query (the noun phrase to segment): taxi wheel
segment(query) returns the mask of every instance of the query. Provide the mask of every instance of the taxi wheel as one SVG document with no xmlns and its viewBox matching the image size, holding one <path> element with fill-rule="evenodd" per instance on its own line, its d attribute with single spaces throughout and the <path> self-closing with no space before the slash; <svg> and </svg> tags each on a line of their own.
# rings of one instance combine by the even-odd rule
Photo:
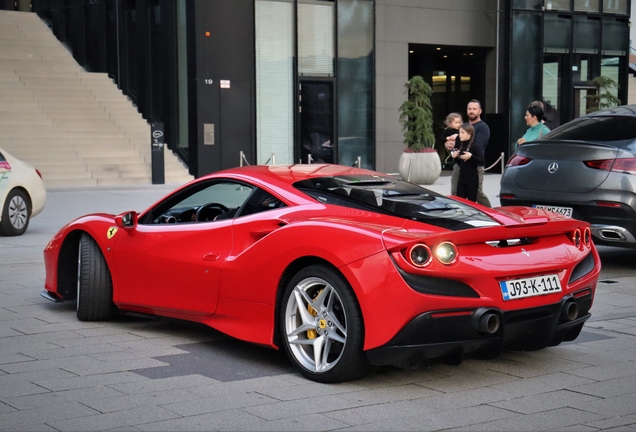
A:
<svg viewBox="0 0 636 432">
<path fill-rule="evenodd" d="M 77 288 L 77 318 L 82 321 L 103 321 L 108 320 L 112 317 L 114 306 L 112 300 L 112 284 L 111 275 L 104 257 L 99 247 L 95 241 L 90 235 L 83 233 L 80 238 L 79 244 L 78 261 Z"/>
<path fill-rule="evenodd" d="M 323 383 L 341 382 L 360 378 L 372 370 L 363 351 L 364 331 L 362 316 L 357 300 L 345 278 L 335 270 L 324 265 L 313 265 L 303 269 L 292 278 L 284 293 L 280 310 L 280 321 L 283 345 L 288 356 L 306 378 Z"/>
<path fill-rule="evenodd" d="M 23 234 L 26 230 L 28 226 L 31 212 L 29 200 L 25 192 L 19 189 L 14 189 L 7 195 L 2 212 L 2 218 L 0 222 L 0 235 L 7 236 L 18 236 Z"/>
</svg>

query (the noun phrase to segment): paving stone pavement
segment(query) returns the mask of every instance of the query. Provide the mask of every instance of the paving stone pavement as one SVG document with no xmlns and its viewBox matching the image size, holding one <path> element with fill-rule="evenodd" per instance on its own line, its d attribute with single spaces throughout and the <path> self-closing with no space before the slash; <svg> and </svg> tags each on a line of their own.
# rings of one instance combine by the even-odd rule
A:
<svg viewBox="0 0 636 432">
<path fill-rule="evenodd" d="M 40 297 L 44 279 L 42 249 L 54 233 L 72 218 L 91 212 L 140 211 L 174 188 L 175 184 L 134 187 L 49 190 L 44 213 L 33 219 L 27 233 L 20 237 L 0 237 L 0 431 L 70 431 L 115 430 L 129 431 L 242 430 L 357 430 L 550 431 L 636 430 L 636 276 L 618 276 L 599 284 L 591 318 L 578 340 L 535 352 L 509 352 L 494 360 L 467 359 L 459 366 L 436 364 L 414 371 L 386 367 L 359 381 L 330 385 L 309 382 L 294 371 L 281 353 L 235 341 L 207 327 L 181 321 L 125 313 L 106 323 L 78 322 L 73 303 L 54 304 Z M 485 191 L 497 206 L 498 176 L 487 176 Z M 430 188 L 448 194 L 448 179 L 443 178 Z"/>
</svg>

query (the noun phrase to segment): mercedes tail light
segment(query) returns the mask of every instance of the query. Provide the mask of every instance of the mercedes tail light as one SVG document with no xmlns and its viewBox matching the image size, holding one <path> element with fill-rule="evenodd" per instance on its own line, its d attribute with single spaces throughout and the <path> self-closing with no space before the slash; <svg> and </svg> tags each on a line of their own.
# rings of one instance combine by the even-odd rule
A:
<svg viewBox="0 0 636 432">
<path fill-rule="evenodd" d="M 513 155 L 509 160 L 506 165 L 506 167 L 519 166 L 521 166 L 529 163 L 532 159 L 517 155 Z"/>
<path fill-rule="evenodd" d="M 612 159 L 598 160 L 584 161 L 585 165 L 590 168 L 614 172 L 636 175 L 636 158 L 620 158 L 618 159 Z"/>
</svg>

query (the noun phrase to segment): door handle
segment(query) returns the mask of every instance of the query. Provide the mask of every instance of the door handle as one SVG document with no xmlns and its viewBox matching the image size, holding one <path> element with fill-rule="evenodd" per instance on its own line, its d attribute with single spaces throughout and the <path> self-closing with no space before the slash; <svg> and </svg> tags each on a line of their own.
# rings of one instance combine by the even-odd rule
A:
<svg viewBox="0 0 636 432">
<path fill-rule="evenodd" d="M 277 220 L 275 225 L 265 228 L 251 231 L 250 233 L 255 239 L 259 239 L 275 231 L 281 227 L 286 226 L 287 222 L 281 220 Z"/>
<path fill-rule="evenodd" d="M 215 261 L 218 259 L 219 255 L 220 254 L 214 253 L 209 253 L 203 256 L 203 260 L 208 261 Z"/>
</svg>

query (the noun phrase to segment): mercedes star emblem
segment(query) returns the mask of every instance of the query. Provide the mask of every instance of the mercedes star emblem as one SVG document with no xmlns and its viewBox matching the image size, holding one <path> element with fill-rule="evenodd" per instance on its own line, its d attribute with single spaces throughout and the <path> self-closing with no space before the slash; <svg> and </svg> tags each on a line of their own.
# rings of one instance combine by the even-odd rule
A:
<svg viewBox="0 0 636 432">
<path fill-rule="evenodd" d="M 556 162 L 552 162 L 548 167 L 548 172 L 551 174 L 555 173 L 558 169 L 558 165 Z"/>
</svg>

